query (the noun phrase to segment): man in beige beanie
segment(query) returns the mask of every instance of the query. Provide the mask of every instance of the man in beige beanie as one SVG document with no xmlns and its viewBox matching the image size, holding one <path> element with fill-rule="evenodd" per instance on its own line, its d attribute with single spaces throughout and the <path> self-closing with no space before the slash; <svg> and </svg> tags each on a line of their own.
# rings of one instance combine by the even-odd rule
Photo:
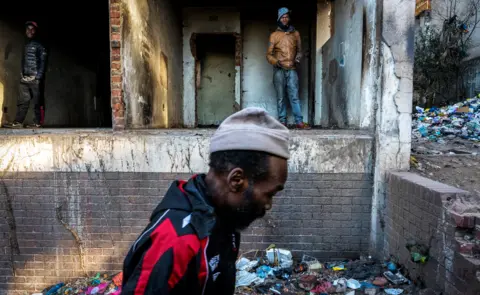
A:
<svg viewBox="0 0 480 295">
<path fill-rule="evenodd" d="M 240 244 L 240 231 L 246 228 L 255 220 L 264 216 L 267 210 L 271 209 L 273 197 L 282 190 L 287 178 L 287 160 L 289 156 L 289 133 L 287 128 L 260 108 L 247 108 L 228 117 L 220 126 L 211 139 L 209 170 L 207 174 L 193 176 L 190 180 L 174 182 L 152 215 L 148 226 L 134 243 L 124 262 L 122 294 L 234 294 L 236 275 L 235 265 Z"/>
</svg>

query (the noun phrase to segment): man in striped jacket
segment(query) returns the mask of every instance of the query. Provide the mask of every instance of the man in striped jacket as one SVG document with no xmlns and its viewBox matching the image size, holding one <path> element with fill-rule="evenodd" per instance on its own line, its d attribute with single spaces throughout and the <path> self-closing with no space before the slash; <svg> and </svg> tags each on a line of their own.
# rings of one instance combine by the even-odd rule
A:
<svg viewBox="0 0 480 295">
<path fill-rule="evenodd" d="M 240 231 L 246 228 L 255 220 L 264 216 L 267 210 L 271 209 L 273 196 L 283 189 L 287 176 L 287 160 L 289 156 L 288 141 L 289 137 L 288 129 L 260 108 L 247 108 L 228 117 L 220 126 L 211 139 L 209 170 L 207 174 L 194 176 L 188 181 L 177 181 L 173 183 L 150 218 L 150 223 L 132 246 L 124 262 L 122 294 L 157 294 L 161 295 L 170 294 L 233 294 L 235 286 L 235 265 L 240 244 Z"/>
</svg>

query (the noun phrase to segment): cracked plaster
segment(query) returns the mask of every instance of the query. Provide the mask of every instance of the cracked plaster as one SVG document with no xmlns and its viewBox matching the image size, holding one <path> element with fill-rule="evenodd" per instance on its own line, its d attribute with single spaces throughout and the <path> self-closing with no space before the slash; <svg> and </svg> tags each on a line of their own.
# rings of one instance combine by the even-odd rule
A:
<svg viewBox="0 0 480 295">
<path fill-rule="evenodd" d="M 386 192 L 386 171 L 404 171 L 409 169 L 409 162 L 411 146 L 411 119 L 413 79 L 413 47 L 414 37 L 413 33 L 415 0 L 384 0 L 383 4 L 382 33 L 382 41 L 380 45 L 380 83 L 381 87 L 378 97 L 378 107 L 376 115 L 374 193 L 372 205 L 371 241 L 372 253 L 382 254 L 383 244 L 383 229 Z"/>
<path fill-rule="evenodd" d="M 212 131 L 198 131 L 193 131 L 116 133 L 106 132 L 40 133 L 33 135 L 16 134 L 4 136 L 0 148 L 0 169 L 4 172 L 26 171 L 31 172 L 61 171 L 70 172 L 162 172 L 185 173 L 199 173 L 208 171 L 209 142 Z M 292 132 L 290 149 L 292 157 L 289 162 L 289 172 L 294 173 L 372 173 L 372 152 L 373 138 L 366 133 L 354 131 L 336 132 L 317 131 L 307 132 Z"/>
</svg>

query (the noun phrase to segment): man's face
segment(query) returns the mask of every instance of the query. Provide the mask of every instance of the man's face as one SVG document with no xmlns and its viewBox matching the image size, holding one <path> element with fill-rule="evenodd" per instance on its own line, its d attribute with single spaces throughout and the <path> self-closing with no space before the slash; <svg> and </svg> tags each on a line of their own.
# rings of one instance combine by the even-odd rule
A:
<svg viewBox="0 0 480 295">
<path fill-rule="evenodd" d="M 287 160 L 277 157 L 269 156 L 269 174 L 265 179 L 253 183 L 247 179 L 241 176 L 241 171 L 232 170 L 227 177 L 227 184 L 229 188 L 226 194 L 225 204 L 220 208 L 217 213 L 222 220 L 232 225 L 238 230 L 242 230 L 248 227 L 256 219 L 264 217 L 267 211 L 271 209 L 273 198 L 278 192 L 283 190 L 287 177 Z"/>
<path fill-rule="evenodd" d="M 26 28 L 26 35 L 28 38 L 32 38 L 34 37 L 36 32 L 36 28 L 32 25 L 28 25 Z"/>
<path fill-rule="evenodd" d="M 280 19 L 280 21 L 284 26 L 288 26 L 290 21 L 290 19 L 289 14 L 287 14 L 283 15 Z"/>
</svg>

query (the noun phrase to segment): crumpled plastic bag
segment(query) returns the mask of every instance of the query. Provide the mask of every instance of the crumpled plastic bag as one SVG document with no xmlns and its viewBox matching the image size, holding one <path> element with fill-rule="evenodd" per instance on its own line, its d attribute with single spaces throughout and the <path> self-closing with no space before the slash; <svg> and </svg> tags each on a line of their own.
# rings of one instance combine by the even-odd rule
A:
<svg viewBox="0 0 480 295">
<path fill-rule="evenodd" d="M 270 264 L 279 266 L 282 268 L 288 268 L 292 267 L 293 263 L 293 258 L 291 253 L 289 250 L 281 249 L 273 248 L 275 249 L 270 249 L 266 251 L 267 258 Z"/>
<path fill-rule="evenodd" d="M 403 293 L 403 290 L 401 289 L 386 289 L 384 290 L 386 294 L 391 295 L 399 295 Z"/>
<path fill-rule="evenodd" d="M 258 277 L 256 273 L 251 273 L 247 271 L 238 271 L 236 275 L 236 282 L 235 287 L 244 287 L 249 286 L 253 284 L 260 284 L 264 282 L 264 279 Z"/>
<path fill-rule="evenodd" d="M 254 260 L 252 261 L 246 258 L 240 258 L 236 263 L 236 267 L 237 271 L 242 271 L 242 270 L 246 271 L 250 271 L 258 265 L 258 261 Z"/>
<path fill-rule="evenodd" d="M 268 266 L 264 265 L 262 266 L 261 266 L 256 269 L 256 273 L 258 277 L 264 279 L 262 278 L 266 278 L 269 276 L 274 276 L 274 273 L 272 268 Z"/>
</svg>

